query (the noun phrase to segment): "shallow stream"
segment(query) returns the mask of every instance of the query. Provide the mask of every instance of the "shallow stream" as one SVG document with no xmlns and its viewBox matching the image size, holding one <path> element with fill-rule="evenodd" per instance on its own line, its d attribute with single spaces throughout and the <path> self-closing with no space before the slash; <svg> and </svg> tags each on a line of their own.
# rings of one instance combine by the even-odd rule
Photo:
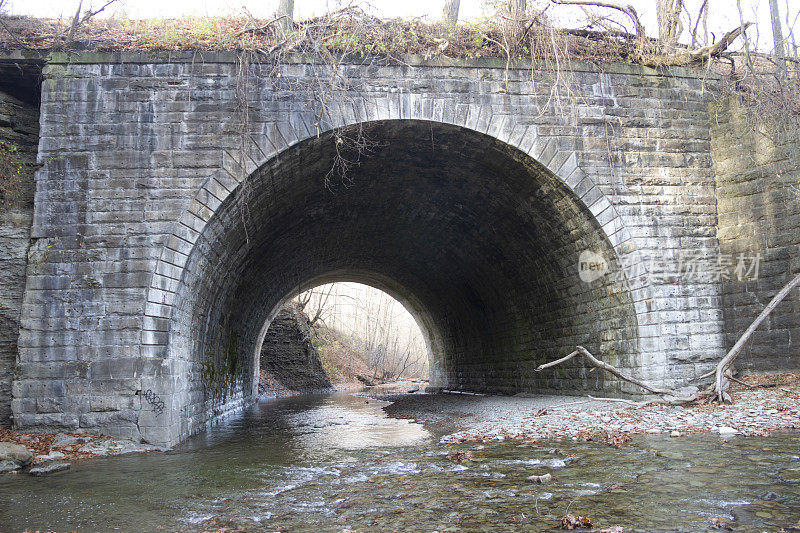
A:
<svg viewBox="0 0 800 533">
<path fill-rule="evenodd" d="M 598 529 L 618 525 L 626 531 L 713 531 L 712 520 L 738 531 L 775 531 L 800 525 L 800 434 L 791 431 L 769 437 L 720 439 L 715 436 L 672 438 L 661 436 L 638 437 L 620 450 L 595 442 L 551 441 L 539 444 L 502 443 L 440 447 L 438 437 L 416 423 L 387 417 L 381 409 L 385 403 L 341 393 L 263 401 L 239 416 L 196 437 L 169 453 L 134 454 L 73 463 L 71 470 L 39 479 L 24 474 L 0 476 L 0 530 L 113 531 L 189 531 L 239 527 L 257 531 L 388 531 L 450 531 L 473 530 L 512 531 L 553 531 L 564 514 L 588 516 Z M 550 473 L 553 481 L 543 484 L 528 481 L 529 476 Z"/>
</svg>

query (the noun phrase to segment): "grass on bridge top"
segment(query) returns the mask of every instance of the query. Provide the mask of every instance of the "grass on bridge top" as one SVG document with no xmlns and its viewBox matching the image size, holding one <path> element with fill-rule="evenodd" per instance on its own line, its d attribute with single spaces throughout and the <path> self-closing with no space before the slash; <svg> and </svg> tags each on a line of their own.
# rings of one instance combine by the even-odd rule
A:
<svg viewBox="0 0 800 533">
<path fill-rule="evenodd" d="M 492 57 L 514 60 L 572 59 L 577 60 L 638 62 L 641 46 L 635 36 L 622 33 L 612 35 L 604 32 L 556 29 L 549 24 L 544 16 L 536 16 L 516 23 L 502 16 L 473 23 L 460 23 L 455 26 L 421 19 L 378 19 L 357 8 L 349 8 L 320 17 L 295 22 L 293 30 L 286 35 L 274 20 L 261 20 L 245 16 L 139 20 L 120 18 L 93 19 L 79 26 L 71 42 L 66 40 L 72 20 L 68 19 L 41 19 L 25 17 L 0 17 L 0 50 L 26 48 L 44 51 L 64 50 L 125 51 L 226 51 L 249 50 L 270 55 L 293 52 L 325 55 L 329 54 L 370 57 L 382 57 L 400 62 L 404 55 L 419 55 L 428 59 L 439 56 L 470 59 Z"/>
</svg>

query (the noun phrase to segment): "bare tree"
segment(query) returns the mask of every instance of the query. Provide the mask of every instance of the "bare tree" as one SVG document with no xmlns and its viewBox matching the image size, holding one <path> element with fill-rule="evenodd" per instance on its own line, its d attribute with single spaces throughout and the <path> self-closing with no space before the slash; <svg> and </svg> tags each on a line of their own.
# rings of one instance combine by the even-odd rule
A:
<svg viewBox="0 0 800 533">
<path fill-rule="evenodd" d="M 293 27 L 294 0 L 280 0 L 277 15 L 280 18 L 279 23 L 285 34 L 289 33 Z"/>
<path fill-rule="evenodd" d="M 683 29 L 680 18 L 683 11 L 683 0 L 657 0 L 657 16 L 659 35 L 659 39 L 664 53 L 672 53 L 675 49 L 680 35 Z"/>
<path fill-rule="evenodd" d="M 774 53 L 779 74 L 782 78 L 786 76 L 786 57 L 785 59 L 786 50 L 778 4 L 778 0 L 769 0 L 770 11 L 774 46 Z"/>
<path fill-rule="evenodd" d="M 79 30 L 83 26 L 96 16 L 102 12 L 107 8 L 119 0 L 108 0 L 100 7 L 94 10 L 90 7 L 82 12 L 83 0 L 79 0 L 77 8 L 70 24 L 69 29 L 66 33 L 62 33 L 58 40 L 61 44 L 59 46 L 66 47 L 74 43 Z"/>
<path fill-rule="evenodd" d="M 309 319 L 309 326 L 312 327 L 319 322 L 325 323 L 325 317 L 332 313 L 332 307 L 335 303 L 331 299 L 332 295 L 334 300 L 339 296 L 336 293 L 336 284 L 329 284 L 323 286 L 318 289 L 311 289 L 300 294 L 296 299 L 298 305 L 301 311 L 305 312 Z"/>
<path fill-rule="evenodd" d="M 567 5 L 594 6 L 611 9 L 622 12 L 630 18 L 634 25 L 634 31 L 638 37 L 643 38 L 647 35 L 636 10 L 632 5 L 626 4 L 618 4 L 612 1 L 598 0 L 551 0 L 554 4 Z"/>
<path fill-rule="evenodd" d="M 703 45 L 708 45 L 708 24 L 709 0 L 703 0 L 699 9 L 695 24 L 692 33 L 691 43 L 693 47 L 697 46 L 701 41 Z M 702 22 L 703 28 L 703 37 L 702 41 L 698 40 L 698 28 Z"/>
<path fill-rule="evenodd" d="M 794 58 L 797 62 L 798 58 L 798 47 L 796 42 L 794 29 L 796 26 L 797 21 L 800 16 L 800 8 L 795 13 L 793 18 L 789 4 L 789 0 L 786 0 L 786 25 L 788 34 L 784 39 L 789 49 L 789 56 Z"/>
<path fill-rule="evenodd" d="M 402 377 L 424 377 L 427 373 L 427 354 L 422 337 L 416 327 L 411 327 L 403 316 L 405 312 L 393 298 L 379 290 L 365 287 L 339 290 L 340 284 L 328 284 L 300 294 L 296 299 L 299 306 L 304 309 L 312 322 L 320 309 L 324 309 L 313 334 L 319 339 L 326 339 L 328 331 L 336 330 L 346 338 L 353 355 L 360 354 L 360 358 L 369 370 L 369 381 L 392 381 Z"/>
<path fill-rule="evenodd" d="M 519 21 L 525 19 L 526 15 L 527 7 L 527 0 L 510 0 L 510 11 L 514 20 Z"/>
<path fill-rule="evenodd" d="M 445 21 L 450 24 L 456 24 L 458 17 L 460 4 L 460 0 L 445 0 L 443 11 L 443 17 Z"/>
</svg>

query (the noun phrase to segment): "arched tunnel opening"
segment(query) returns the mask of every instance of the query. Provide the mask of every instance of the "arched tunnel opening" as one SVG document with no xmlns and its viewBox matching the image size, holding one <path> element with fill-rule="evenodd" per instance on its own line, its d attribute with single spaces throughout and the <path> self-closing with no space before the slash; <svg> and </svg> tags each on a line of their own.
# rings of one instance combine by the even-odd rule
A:
<svg viewBox="0 0 800 533">
<path fill-rule="evenodd" d="M 305 290 L 283 305 L 266 330 L 259 353 L 259 398 L 270 398 L 311 393 L 328 393 L 337 390 L 349 390 L 386 385 L 392 390 L 418 391 L 426 386 L 429 374 L 427 343 L 415 318 L 403 304 L 384 291 L 361 283 L 336 282 L 319 285 Z"/>
<path fill-rule="evenodd" d="M 351 281 L 375 286 L 397 298 L 413 314 L 424 333 L 430 353 L 430 387 L 499 393 L 572 391 L 615 388 L 600 372 L 589 373 L 580 360 L 547 372 L 534 372 L 538 365 L 571 351 L 577 343 L 604 355 L 611 364 L 632 369 L 638 364 L 637 322 L 630 292 L 610 275 L 585 283 L 578 274 L 578 256 L 586 249 L 602 255 L 614 268 L 616 255 L 596 219 L 567 186 L 542 165 L 515 148 L 486 135 L 452 125 L 422 121 L 398 120 L 361 124 L 301 141 L 257 169 L 218 209 L 201 234 L 188 261 L 177 294 L 170 335 L 170 356 L 186 361 L 191 401 L 188 416 L 207 416 L 210 403 L 223 404 L 234 398 L 252 398 L 256 393 L 257 357 L 268 326 L 283 303 L 302 289 L 326 282 Z M 350 139 L 368 139 L 360 151 Z"/>
</svg>

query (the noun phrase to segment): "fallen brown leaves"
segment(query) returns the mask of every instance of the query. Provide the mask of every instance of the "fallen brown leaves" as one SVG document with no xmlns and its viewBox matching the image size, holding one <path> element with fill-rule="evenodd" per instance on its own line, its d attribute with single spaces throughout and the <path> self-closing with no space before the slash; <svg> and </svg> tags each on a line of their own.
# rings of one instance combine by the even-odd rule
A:
<svg viewBox="0 0 800 533">
<path fill-rule="evenodd" d="M 577 516 L 568 514 L 561 518 L 559 525 L 561 529 L 568 530 L 580 529 L 584 528 L 588 529 L 593 527 L 593 523 L 591 519 L 587 517 L 581 516 Z"/>
<path fill-rule="evenodd" d="M 620 448 L 625 445 L 629 443 L 632 439 L 630 435 L 626 433 L 619 433 L 615 434 L 608 434 L 602 438 L 602 442 L 608 445 L 616 448 Z"/>
<path fill-rule="evenodd" d="M 24 446 L 32 452 L 35 456 L 47 454 L 54 451 L 60 452 L 64 454 L 63 460 L 67 461 L 79 459 L 89 459 L 97 456 L 97 454 L 86 452 L 81 452 L 77 450 L 87 443 L 110 438 L 106 436 L 72 433 L 66 433 L 72 436 L 91 439 L 77 444 L 64 446 L 51 446 L 57 433 L 43 433 L 39 434 L 18 432 L 8 428 L 0 427 L 0 442 L 12 442 Z M 35 458 L 33 462 L 34 464 L 43 462 Z"/>
<path fill-rule="evenodd" d="M 469 461 L 473 459 L 474 455 L 471 451 L 456 451 L 448 453 L 448 458 L 452 460 L 457 463 L 460 463 L 465 461 Z"/>
</svg>

